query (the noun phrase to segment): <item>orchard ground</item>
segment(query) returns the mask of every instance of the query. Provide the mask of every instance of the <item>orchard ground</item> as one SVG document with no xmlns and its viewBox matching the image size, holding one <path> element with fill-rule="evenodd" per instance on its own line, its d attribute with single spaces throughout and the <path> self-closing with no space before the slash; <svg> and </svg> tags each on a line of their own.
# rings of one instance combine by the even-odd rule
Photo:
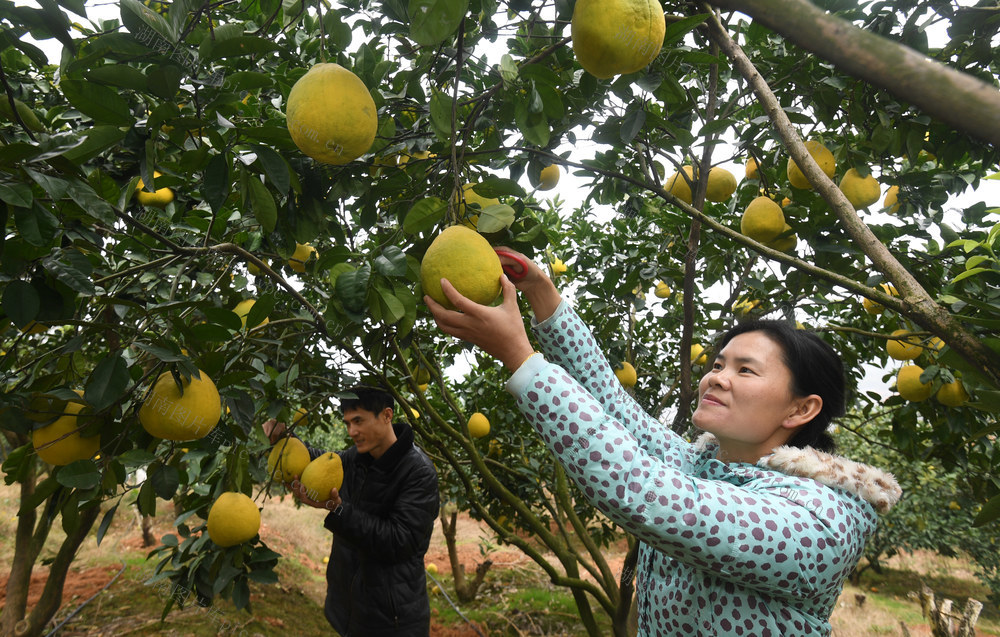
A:
<svg viewBox="0 0 1000 637">
<path fill-rule="evenodd" d="M 173 609 L 163 623 L 159 622 L 166 594 L 146 585 L 157 560 L 145 560 L 152 547 L 144 547 L 139 519 L 119 513 L 99 548 L 93 536 L 84 543 L 67 579 L 62 606 L 54 622 L 61 622 L 90 599 L 57 633 L 63 637 L 128 635 L 197 636 L 223 634 L 252 635 L 308 635 L 331 634 L 322 613 L 325 585 L 323 560 L 329 548 L 329 535 L 322 527 L 322 511 L 295 506 L 290 496 L 265 501 L 261 537 L 266 544 L 283 555 L 278 567 L 278 585 L 251 585 L 251 614 L 223 601 L 211 610 L 191 605 L 182 610 Z M 448 549 L 438 524 L 425 562 L 436 564 L 443 594 L 432 590 L 432 637 L 475 637 L 479 635 L 543 635 L 555 637 L 585 635 L 569 593 L 550 584 L 539 567 L 514 547 L 498 544 L 490 529 L 462 515 L 458 524 L 458 556 L 467 573 L 474 573 L 477 564 L 488 558 L 494 563 L 475 601 L 461 604 L 455 600 Z M 931 634 L 921 615 L 919 603 L 911 594 L 924 581 L 942 597 L 953 599 L 959 612 L 970 595 L 985 602 L 987 592 L 975 579 L 973 568 L 964 560 L 923 553 L 898 556 L 888 562 L 889 568 L 881 575 L 866 570 L 860 586 L 847 585 L 833 617 L 834 636 L 901 635 L 900 621 L 905 623 L 912 636 Z M 0 485 L 0 537 L 14 538 L 19 490 Z M 154 539 L 172 532 L 172 503 L 159 501 L 152 529 Z M 987 604 L 976 635 L 1000 637 L 1000 610 Z M 0 543 L 0 602 L 3 606 L 13 545 L 8 541 Z M 606 552 L 613 570 L 620 573 L 624 550 L 624 542 Z M 45 566 L 38 566 L 30 590 L 34 601 L 44 584 Z M 62 532 L 57 523 L 41 557 L 52 557 Z M 448 602 L 456 603 L 461 615 Z"/>
</svg>

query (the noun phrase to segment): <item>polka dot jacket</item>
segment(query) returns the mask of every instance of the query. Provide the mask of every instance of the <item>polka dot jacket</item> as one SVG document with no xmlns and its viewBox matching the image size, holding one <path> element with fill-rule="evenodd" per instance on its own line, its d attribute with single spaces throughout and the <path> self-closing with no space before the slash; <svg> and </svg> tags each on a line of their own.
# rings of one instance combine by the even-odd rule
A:
<svg viewBox="0 0 1000 637">
<path fill-rule="evenodd" d="M 640 539 L 636 584 L 640 635 L 788 637 L 831 634 L 829 618 L 845 580 L 862 554 L 864 543 L 876 527 L 876 512 L 885 512 L 899 499 L 900 489 L 892 476 L 877 469 L 809 448 L 780 447 L 754 465 L 716 461 L 717 444 L 709 433 L 692 445 L 644 412 L 622 388 L 588 328 L 565 301 L 551 317 L 533 327 L 543 355 L 532 356 L 512 376 L 507 386 L 521 410 L 587 497 L 598 509 Z"/>
</svg>

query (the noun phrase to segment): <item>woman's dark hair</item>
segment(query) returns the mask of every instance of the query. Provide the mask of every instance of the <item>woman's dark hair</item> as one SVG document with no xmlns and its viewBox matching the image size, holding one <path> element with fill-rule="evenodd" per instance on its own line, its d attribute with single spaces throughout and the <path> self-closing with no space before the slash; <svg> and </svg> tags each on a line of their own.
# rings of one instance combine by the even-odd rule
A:
<svg viewBox="0 0 1000 637">
<path fill-rule="evenodd" d="M 809 422 L 799 427 L 787 444 L 796 447 L 810 446 L 821 451 L 833 451 L 836 443 L 826 431 L 834 419 L 845 414 L 846 388 L 843 364 L 839 356 L 831 346 L 813 332 L 800 329 L 790 322 L 778 320 L 753 320 L 742 322 L 730 329 L 719 341 L 716 351 L 720 351 L 737 335 L 758 331 L 762 332 L 781 348 L 784 362 L 792 378 L 792 393 L 799 398 L 816 393 L 822 400 L 822 410 Z"/>
<path fill-rule="evenodd" d="M 363 409 L 377 415 L 387 408 L 394 409 L 394 400 L 391 394 L 381 388 L 363 385 L 359 385 L 339 393 L 341 413 L 354 409 Z"/>
</svg>

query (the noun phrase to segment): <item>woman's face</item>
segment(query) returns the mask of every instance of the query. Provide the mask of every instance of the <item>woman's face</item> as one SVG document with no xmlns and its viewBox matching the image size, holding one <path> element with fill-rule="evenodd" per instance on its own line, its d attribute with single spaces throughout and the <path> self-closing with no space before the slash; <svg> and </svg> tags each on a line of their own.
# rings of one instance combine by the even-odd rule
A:
<svg viewBox="0 0 1000 637">
<path fill-rule="evenodd" d="M 716 436 L 722 448 L 730 447 L 734 451 L 745 450 L 752 461 L 784 442 L 794 433 L 793 429 L 802 423 L 799 417 L 803 399 L 793 397 L 791 373 L 784 361 L 781 347 L 761 330 L 736 335 L 718 354 L 712 367 L 699 383 L 699 404 L 692 417 L 695 426 Z M 757 448 L 764 449 L 758 456 L 753 456 Z"/>
</svg>

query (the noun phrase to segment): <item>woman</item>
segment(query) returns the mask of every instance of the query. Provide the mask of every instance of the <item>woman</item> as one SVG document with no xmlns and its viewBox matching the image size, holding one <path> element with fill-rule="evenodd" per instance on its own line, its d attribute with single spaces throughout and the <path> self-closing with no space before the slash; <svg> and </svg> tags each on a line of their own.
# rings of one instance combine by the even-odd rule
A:
<svg viewBox="0 0 1000 637">
<path fill-rule="evenodd" d="M 641 540 L 637 578 L 639 635 L 728 635 L 767 636 L 830 635 L 829 618 L 846 578 L 862 554 L 864 543 L 876 527 L 876 512 L 886 512 L 898 499 L 901 491 L 892 476 L 808 446 L 832 447 L 824 429 L 843 410 L 844 382 L 840 359 L 818 336 L 771 321 L 742 325 L 722 339 L 715 362 L 701 381 L 693 423 L 705 432 L 691 445 L 643 411 L 621 386 L 590 332 L 539 267 L 525 259 L 527 270 L 516 284 L 535 312 L 532 323 L 541 352 L 532 349 L 518 309 L 514 284 L 502 276 L 503 303 L 491 308 L 469 301 L 443 280 L 444 291 L 459 311 L 450 311 L 424 297 L 440 329 L 472 343 L 500 360 L 513 374 L 507 386 L 521 410 L 587 497 L 597 508 Z M 505 266 L 519 267 L 501 253 Z"/>
</svg>

